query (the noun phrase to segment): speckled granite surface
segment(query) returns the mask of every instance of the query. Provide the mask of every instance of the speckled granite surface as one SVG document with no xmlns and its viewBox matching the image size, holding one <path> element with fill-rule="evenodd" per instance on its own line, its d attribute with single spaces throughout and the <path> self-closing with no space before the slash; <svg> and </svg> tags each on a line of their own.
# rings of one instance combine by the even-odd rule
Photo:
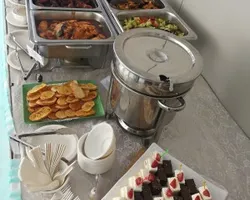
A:
<svg viewBox="0 0 250 200">
<path fill-rule="evenodd" d="M 201 76 L 195 83 L 194 87 L 186 97 L 187 107 L 181 112 L 177 114 L 171 122 L 163 127 L 160 139 L 158 143 L 161 147 L 168 148 L 172 155 L 198 172 L 206 176 L 224 186 L 229 192 L 229 200 L 249 200 L 250 194 L 250 142 L 243 134 L 241 130 L 228 114 L 216 97 Z M 106 181 L 110 184 L 106 184 L 106 192 L 123 173 L 129 164 L 133 154 L 141 148 L 142 143 L 139 138 L 124 133 L 122 129 L 117 125 L 115 120 L 108 120 L 115 130 L 117 141 L 117 161 L 112 170 L 103 176 Z M 93 176 L 87 174 L 77 167 L 73 173 L 71 179 L 73 190 L 77 194 L 84 199 L 87 198 L 88 191 L 92 186 L 94 180 Z M 21 85 L 13 87 L 13 106 L 16 131 L 23 132 L 34 130 L 38 126 L 29 126 L 24 124 L 22 118 L 22 103 L 20 102 L 21 96 Z M 90 130 L 92 125 L 104 120 L 104 119 L 81 122 L 70 122 L 65 124 L 80 131 L 79 136 Z M 108 69 L 104 70 L 86 73 L 76 78 L 87 79 L 92 76 L 97 82 L 108 74 Z M 100 85 L 103 101 L 105 101 L 105 89 Z M 67 78 L 61 74 L 52 78 L 57 79 Z M 167 115 L 162 123 L 166 123 L 169 119 Z M 28 195 L 25 199 L 29 199 Z"/>
<path fill-rule="evenodd" d="M 198 172 L 206 176 L 224 186 L 229 192 L 229 200 L 250 200 L 250 141 L 246 138 L 241 130 L 228 114 L 227 112 L 210 89 L 201 76 L 195 83 L 194 87 L 186 97 L 187 106 L 182 112 L 177 113 L 173 120 L 167 124 L 173 116 L 167 116 L 163 121 L 162 133 L 158 144 L 164 148 L 168 148 L 172 155 Z M 133 154 L 141 148 L 142 144 L 141 139 L 127 134 L 117 125 L 115 120 L 109 120 L 115 131 L 117 139 L 117 152 L 116 163 L 111 171 L 102 176 L 102 180 L 106 183 L 101 192 L 105 193 L 121 176 L 129 164 Z M 18 71 L 10 69 L 11 81 L 14 85 L 11 89 L 13 108 L 13 114 L 15 121 L 16 131 L 20 133 L 30 131 L 39 127 L 24 124 L 22 117 L 22 105 L 21 86 L 23 82 Z M 109 74 L 109 69 L 87 72 L 80 70 L 72 70 L 58 69 L 52 72 L 44 73 L 44 81 L 75 79 L 92 79 L 99 82 Z M 72 172 L 71 181 L 72 190 L 82 199 L 87 199 L 88 191 L 93 187 L 94 177 L 85 173 L 78 167 Z M 104 119 L 89 121 L 64 123 L 68 126 L 76 128 L 79 132 L 79 136 L 91 129 L 92 125 L 104 120 Z M 24 188 L 23 195 L 23 200 L 41 199 L 40 195 L 29 194 Z M 104 103 L 106 99 L 106 91 L 102 85 L 99 85 Z M 34 82 L 34 76 L 32 76 L 29 82 Z M 9 30 L 15 29 L 9 25 Z"/>
</svg>

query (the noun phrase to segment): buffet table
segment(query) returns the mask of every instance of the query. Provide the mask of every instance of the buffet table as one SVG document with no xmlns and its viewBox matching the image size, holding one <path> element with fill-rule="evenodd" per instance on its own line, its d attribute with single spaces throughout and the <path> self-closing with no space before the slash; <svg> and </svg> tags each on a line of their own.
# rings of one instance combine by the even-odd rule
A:
<svg viewBox="0 0 250 200">
<path fill-rule="evenodd" d="M 199 77 L 190 93 L 185 98 L 187 105 L 185 109 L 174 116 L 170 115 L 165 117 L 160 129 L 161 135 L 158 144 L 163 148 L 168 148 L 171 154 L 196 171 L 224 186 L 229 192 L 229 200 L 248 200 L 250 195 L 250 142 L 219 101 L 203 78 Z M 101 182 L 106 184 L 99 188 L 98 194 L 100 199 L 106 193 L 123 174 L 127 169 L 131 161 L 136 154 L 143 146 L 140 138 L 125 133 L 118 125 L 115 119 L 111 119 L 106 121 L 111 124 L 114 129 L 117 139 L 116 160 L 112 170 L 101 176 Z M 78 80 L 93 80 L 97 82 L 103 103 L 105 105 L 107 93 L 107 88 L 100 82 L 105 78 L 110 75 L 110 66 L 107 66 L 103 69 L 88 71 L 82 69 L 64 68 L 59 68 L 55 69 L 51 72 L 40 72 L 43 76 L 43 81 Z M 22 84 L 29 82 L 36 82 L 36 73 L 32 74 L 28 81 L 23 80 L 19 71 L 9 67 L 11 103 L 11 107 L 16 133 L 30 132 L 40 127 L 36 125 L 26 125 L 23 120 L 22 101 Z M 89 190 L 94 186 L 94 176 L 90 175 L 83 171 L 77 166 L 71 174 L 70 184 L 74 193 L 82 199 L 88 199 Z M 78 137 L 90 130 L 93 125 L 106 120 L 103 118 L 84 121 L 75 121 L 64 123 L 64 125 L 78 130 Z M 42 199 L 41 195 L 28 193 L 24 187 L 22 193 L 23 200 Z M 14 30 L 16 28 L 7 23 L 7 32 Z M 7 7 L 6 12 L 9 12 L 10 2 L 6 2 Z"/>
</svg>

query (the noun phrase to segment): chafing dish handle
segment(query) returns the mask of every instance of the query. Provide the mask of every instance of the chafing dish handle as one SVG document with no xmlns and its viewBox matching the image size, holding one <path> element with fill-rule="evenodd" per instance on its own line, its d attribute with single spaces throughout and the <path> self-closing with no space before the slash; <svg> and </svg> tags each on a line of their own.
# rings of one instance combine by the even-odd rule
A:
<svg viewBox="0 0 250 200">
<path fill-rule="evenodd" d="M 83 49 L 87 50 L 92 48 L 92 46 L 91 45 L 87 46 L 70 46 L 66 45 L 66 48 L 71 49 Z"/>
<path fill-rule="evenodd" d="M 166 111 L 171 112 L 176 112 L 180 111 L 184 109 L 186 105 L 185 101 L 182 97 L 178 97 L 177 100 L 179 101 L 180 105 L 175 107 L 169 106 L 166 105 L 159 100 L 158 99 L 158 103 L 159 107 Z"/>
</svg>

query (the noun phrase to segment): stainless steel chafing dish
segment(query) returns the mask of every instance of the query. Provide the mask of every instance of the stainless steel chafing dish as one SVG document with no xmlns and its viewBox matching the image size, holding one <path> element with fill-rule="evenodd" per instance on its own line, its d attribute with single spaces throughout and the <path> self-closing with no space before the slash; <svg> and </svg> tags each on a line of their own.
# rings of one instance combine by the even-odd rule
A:
<svg viewBox="0 0 250 200">
<path fill-rule="evenodd" d="M 152 9 L 155 10 L 164 9 L 168 6 L 164 1 L 160 0 L 154 0 L 153 2 L 160 8 L 158 9 Z M 111 5 L 110 4 L 111 0 L 104 0 L 102 1 L 106 6 L 107 4 L 109 8 L 113 10 L 111 11 L 115 13 L 122 11 L 123 11 L 125 10 L 121 10 L 116 8 Z M 128 10 L 125 11 L 131 11 L 138 10 L 136 11 L 141 10 L 146 10 L 148 9 L 138 8 L 140 9 Z"/>
<path fill-rule="evenodd" d="M 109 15 L 110 18 L 116 28 L 117 32 L 119 33 L 124 32 L 122 25 L 120 21 L 121 20 L 129 17 L 142 16 L 150 17 L 150 16 L 167 18 L 172 22 L 178 26 L 185 34 L 185 36 L 183 36 L 184 39 L 189 40 L 194 40 L 198 39 L 196 34 L 181 18 L 166 2 L 159 0 L 158 0 L 158 4 L 161 3 L 160 6 L 162 3 L 162 8 L 160 9 L 155 9 L 149 10 L 145 9 L 129 10 L 122 10 L 116 9 L 111 6 L 107 0 L 103 0 L 102 2 L 105 9 Z"/>
<path fill-rule="evenodd" d="M 187 94 L 192 87 L 194 82 L 202 72 L 203 63 L 202 58 L 198 51 L 187 41 L 170 33 L 159 30 L 139 28 L 121 33 L 116 39 L 113 46 L 115 56 L 112 63 L 111 68 L 112 72 L 110 88 L 108 93 L 107 110 L 108 114 L 115 114 L 121 127 L 130 133 L 144 137 L 151 137 L 158 132 L 157 130 L 162 121 L 162 117 L 166 115 L 171 118 L 173 112 L 182 111 L 185 107 L 185 101 L 183 97 Z M 157 137 L 160 135 L 154 135 Z"/>
<path fill-rule="evenodd" d="M 90 11 L 101 12 L 102 10 L 102 6 L 100 1 L 98 0 L 91 0 L 93 8 L 74 8 L 58 7 L 53 7 L 37 6 L 38 5 L 34 4 L 34 0 L 27 0 L 29 1 L 30 9 L 35 10 L 60 10 L 65 11 L 69 10 L 73 11 L 71 10 L 80 11 Z"/>
<path fill-rule="evenodd" d="M 180 18 L 179 18 L 174 14 L 169 11 L 162 10 L 158 11 L 155 11 L 153 10 L 150 12 L 144 10 L 138 13 L 137 11 L 133 11 L 128 13 L 126 12 L 119 12 L 117 15 L 118 23 L 119 27 L 122 32 L 124 31 L 122 26 L 121 21 L 131 17 L 159 17 L 165 19 L 166 19 L 171 23 L 176 24 L 179 28 L 184 34 L 184 38 L 185 37 L 189 34 L 189 28 L 185 22 Z M 188 36 L 187 38 L 189 38 Z"/>
<path fill-rule="evenodd" d="M 41 10 L 37 11 L 32 10 L 30 11 L 29 26 L 30 38 L 33 43 L 37 46 L 37 50 L 42 56 L 50 58 L 76 58 L 102 56 L 106 55 L 109 47 L 113 42 L 115 38 L 115 32 L 109 20 L 105 13 L 89 12 L 65 11 L 55 11 Z M 86 20 L 94 20 L 102 24 L 105 35 L 109 38 L 100 40 L 50 40 L 42 38 L 38 35 L 37 30 L 37 20 L 71 20 L 69 19 Z"/>
</svg>

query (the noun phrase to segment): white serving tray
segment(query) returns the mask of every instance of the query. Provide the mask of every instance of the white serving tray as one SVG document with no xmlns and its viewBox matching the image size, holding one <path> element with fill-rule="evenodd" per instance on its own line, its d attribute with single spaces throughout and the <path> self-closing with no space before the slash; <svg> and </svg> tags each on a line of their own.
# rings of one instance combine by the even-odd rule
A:
<svg viewBox="0 0 250 200">
<path fill-rule="evenodd" d="M 171 160 L 173 168 L 173 170 L 179 168 L 180 164 L 182 164 L 182 168 L 184 172 L 186 180 L 187 179 L 194 179 L 195 182 L 197 187 L 203 186 L 202 185 L 203 181 L 205 180 L 211 194 L 213 198 L 213 200 L 226 200 L 228 195 L 228 191 L 224 188 L 216 183 L 202 176 L 194 171 L 190 168 L 173 157 L 171 155 L 167 154 L 164 158 L 164 159 Z M 148 157 L 152 157 L 152 154 L 154 151 L 163 152 L 165 151 L 160 147 L 157 144 L 153 143 L 147 150 L 137 161 L 129 171 L 122 177 L 118 180 L 118 181 L 111 189 L 102 199 L 103 200 L 112 200 L 112 198 L 121 196 L 120 195 L 120 188 L 127 185 L 128 183 L 128 178 L 132 176 L 137 175 L 140 169 L 144 167 L 143 163 Z"/>
</svg>

